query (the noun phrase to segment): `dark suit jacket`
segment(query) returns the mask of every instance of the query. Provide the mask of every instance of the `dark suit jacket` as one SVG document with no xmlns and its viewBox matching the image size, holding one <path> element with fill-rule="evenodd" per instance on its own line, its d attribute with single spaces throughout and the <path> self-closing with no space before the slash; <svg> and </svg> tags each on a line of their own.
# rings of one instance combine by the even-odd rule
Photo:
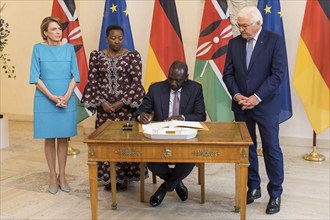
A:
<svg viewBox="0 0 330 220">
<path fill-rule="evenodd" d="M 256 114 L 269 114 L 271 115 L 280 113 L 280 94 L 279 87 L 284 77 L 285 71 L 287 67 L 287 58 L 284 39 L 278 35 L 263 29 L 260 34 L 254 48 L 248 69 L 246 67 L 246 40 L 241 37 L 240 35 L 230 40 L 228 47 L 223 79 L 229 92 L 233 96 L 238 93 L 248 97 L 255 93 L 262 101 L 252 110 Z M 234 99 L 232 102 L 232 110 L 237 113 L 242 112 L 241 107 Z"/>
<path fill-rule="evenodd" d="M 168 84 L 167 80 L 155 83 L 150 86 L 147 94 L 144 98 L 142 104 L 135 113 L 136 117 L 140 115 L 143 112 L 149 113 L 154 112 L 154 121 L 162 121 L 167 118 L 169 114 L 170 88 Z M 203 95 L 202 91 L 202 87 L 199 83 L 189 80 L 187 80 L 181 89 L 181 93 L 179 114 L 184 115 L 186 121 L 205 121 L 206 119 L 205 107 Z"/>
</svg>

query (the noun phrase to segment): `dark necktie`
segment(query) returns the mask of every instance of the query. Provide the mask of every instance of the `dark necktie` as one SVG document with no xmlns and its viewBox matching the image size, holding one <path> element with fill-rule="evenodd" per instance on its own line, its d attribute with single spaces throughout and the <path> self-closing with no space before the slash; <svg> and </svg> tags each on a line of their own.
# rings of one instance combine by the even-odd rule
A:
<svg viewBox="0 0 330 220">
<path fill-rule="evenodd" d="M 174 94 L 173 107 L 172 116 L 178 116 L 179 114 L 179 108 L 180 102 L 179 95 L 179 91 L 175 91 Z"/>
<path fill-rule="evenodd" d="M 246 48 L 246 61 L 247 69 L 248 69 L 251 57 L 253 50 L 253 43 L 254 39 L 253 38 L 249 40 Z"/>
</svg>

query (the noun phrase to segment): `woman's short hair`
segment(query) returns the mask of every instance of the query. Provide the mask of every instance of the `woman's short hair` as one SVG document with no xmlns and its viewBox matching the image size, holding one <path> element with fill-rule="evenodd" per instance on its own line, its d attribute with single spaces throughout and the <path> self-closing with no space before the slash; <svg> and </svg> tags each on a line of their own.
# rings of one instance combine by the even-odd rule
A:
<svg viewBox="0 0 330 220">
<path fill-rule="evenodd" d="M 106 37 L 108 37 L 111 30 L 121 30 L 124 36 L 124 31 L 122 27 L 118 25 L 109 25 L 106 30 Z"/>
<path fill-rule="evenodd" d="M 263 18 L 258 8 L 254 6 L 249 6 L 247 7 L 243 7 L 245 8 L 241 9 L 237 15 L 237 17 L 245 17 L 250 16 L 251 18 L 251 22 L 255 23 L 259 21 L 260 21 L 260 25 L 264 24 L 263 23 Z"/>
<path fill-rule="evenodd" d="M 48 30 L 49 23 L 53 22 L 57 23 L 61 28 L 62 26 L 62 24 L 60 19 L 56 17 L 50 16 L 45 18 L 44 18 L 40 25 L 41 35 L 43 39 L 43 40 L 47 40 L 47 36 L 43 33 Z"/>
</svg>

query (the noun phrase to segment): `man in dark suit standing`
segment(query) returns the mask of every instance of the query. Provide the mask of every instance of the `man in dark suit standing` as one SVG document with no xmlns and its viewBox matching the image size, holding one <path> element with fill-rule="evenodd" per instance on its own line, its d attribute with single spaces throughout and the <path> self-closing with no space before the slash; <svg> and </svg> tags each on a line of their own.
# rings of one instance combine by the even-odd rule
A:
<svg viewBox="0 0 330 220">
<path fill-rule="evenodd" d="M 238 13 L 237 26 L 241 34 L 230 41 L 228 47 L 224 71 L 223 79 L 232 97 L 232 109 L 234 113 L 236 121 L 245 121 L 254 144 L 250 146 L 249 155 L 248 185 L 247 198 L 247 204 L 254 202 L 254 200 L 261 197 L 260 181 L 257 151 L 256 128 L 258 124 L 261 140 L 266 170 L 269 180 L 267 189 L 270 199 L 266 209 L 266 214 L 273 214 L 280 211 L 281 195 L 283 190 L 282 185 L 284 178 L 283 157 L 279 142 L 279 124 L 280 96 L 279 87 L 284 77 L 285 71 L 287 67 L 287 59 L 284 39 L 278 35 L 262 29 L 262 16 L 256 7 L 245 7 Z"/>
<path fill-rule="evenodd" d="M 198 83 L 188 79 L 188 68 L 186 64 L 180 61 L 174 61 L 170 67 L 167 80 L 155 83 L 150 86 L 147 95 L 144 97 L 142 105 L 136 110 L 136 119 L 144 124 L 154 121 L 185 120 L 188 121 L 205 121 L 206 117 L 204 100 L 202 90 L 202 86 Z M 163 179 L 164 181 L 150 199 L 150 205 L 154 207 L 160 205 L 168 191 L 173 191 L 174 189 L 182 201 L 188 200 L 188 191 L 182 181 L 186 177 L 190 174 L 195 164 L 193 163 L 177 163 L 173 169 L 169 168 L 168 163 L 148 163 L 149 169 L 156 175 Z"/>
</svg>

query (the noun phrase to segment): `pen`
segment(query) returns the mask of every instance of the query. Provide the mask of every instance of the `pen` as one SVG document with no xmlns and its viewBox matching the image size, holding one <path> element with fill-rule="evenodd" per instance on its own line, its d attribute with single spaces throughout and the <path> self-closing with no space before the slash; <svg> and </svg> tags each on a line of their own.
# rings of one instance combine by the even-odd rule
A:
<svg viewBox="0 0 330 220">
<path fill-rule="evenodd" d="M 128 121 L 126 125 L 129 126 L 130 126 L 131 115 L 130 117 L 129 115 Z"/>
</svg>

